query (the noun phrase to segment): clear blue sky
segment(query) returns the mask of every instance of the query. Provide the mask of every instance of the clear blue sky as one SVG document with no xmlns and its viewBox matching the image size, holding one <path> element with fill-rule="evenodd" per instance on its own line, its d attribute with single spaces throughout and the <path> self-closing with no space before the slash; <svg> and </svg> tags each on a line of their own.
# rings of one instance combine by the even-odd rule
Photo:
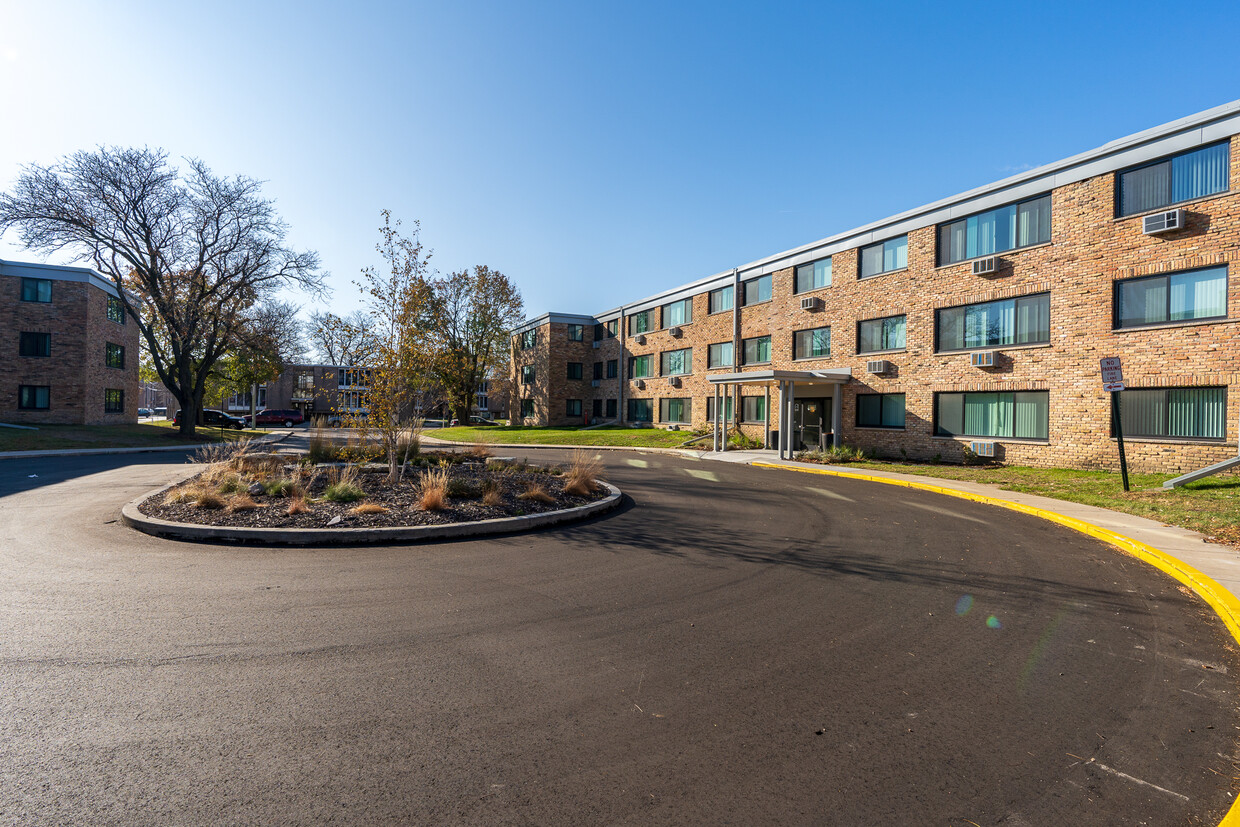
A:
<svg viewBox="0 0 1240 827">
<path fill-rule="evenodd" d="M 157 146 L 206 161 L 216 172 L 262 178 L 299 247 L 319 250 L 335 291 L 332 304 L 343 311 L 358 305 L 352 280 L 362 266 L 374 263 L 380 209 L 420 222 L 441 272 L 483 263 L 511 275 L 525 295 L 527 312 L 595 312 L 1089 149 L 1121 136 L 1240 98 L 1239 4 L 1217 2 L 1174 8 L 1163 2 L 938 3 L 400 2 L 37 2 L 8 1 L 0 30 L 0 185 L 8 189 L 24 163 L 49 163 L 72 151 L 104 144 Z M 11 232 L 0 240 L 0 259 L 32 259 Z"/>
</svg>

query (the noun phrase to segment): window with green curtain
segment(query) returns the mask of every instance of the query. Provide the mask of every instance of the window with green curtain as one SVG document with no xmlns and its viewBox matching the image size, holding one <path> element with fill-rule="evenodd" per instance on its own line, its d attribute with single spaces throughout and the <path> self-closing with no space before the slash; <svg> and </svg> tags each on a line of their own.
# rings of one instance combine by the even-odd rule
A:
<svg viewBox="0 0 1240 827">
<path fill-rule="evenodd" d="M 1226 439 L 1226 389 L 1222 387 L 1129 389 L 1119 393 L 1124 436 L 1152 438 Z M 1112 435 L 1115 436 L 1115 423 L 1112 421 Z"/>
<path fill-rule="evenodd" d="M 830 286 L 832 281 L 832 258 L 823 259 L 798 265 L 795 271 L 795 278 L 794 293 L 800 293 Z"/>
<path fill-rule="evenodd" d="M 726 342 L 709 345 L 708 354 L 708 368 L 729 367 L 734 367 L 733 355 L 734 351 L 732 342 Z"/>
<path fill-rule="evenodd" d="M 627 421 L 646 422 L 653 421 L 653 409 L 652 400 L 648 399 L 629 399 L 627 404 L 628 412 Z"/>
<path fill-rule="evenodd" d="M 890 350 L 897 350 L 905 348 L 906 317 L 902 315 L 862 321 L 858 325 L 858 353 L 862 354 Z"/>
<path fill-rule="evenodd" d="M 1050 194 L 1012 204 L 940 225 L 938 229 L 938 262 L 940 266 L 1050 241 L 1051 215 L 1051 199 Z"/>
<path fill-rule="evenodd" d="M 818 358 L 825 358 L 831 356 L 830 341 L 830 327 L 822 327 L 810 330 L 798 331 L 794 335 L 793 359 Z"/>
<path fill-rule="evenodd" d="M 1049 393 L 1045 391 L 1011 392 L 939 393 L 935 399 L 935 434 L 942 436 L 963 436 L 988 438 L 1048 439 Z"/>
<path fill-rule="evenodd" d="M 1117 173 L 1118 190 L 1117 203 L 1119 216 L 1132 215 L 1227 191 L 1229 183 L 1230 146 L 1228 140 L 1216 144 L 1187 152 L 1145 165 Z"/>
<path fill-rule="evenodd" d="M 731 422 L 733 415 L 733 404 L 731 396 L 721 397 L 725 399 L 724 408 L 725 412 L 724 417 L 725 421 Z M 714 406 L 715 398 L 712 396 L 707 398 L 706 411 L 707 409 L 707 422 L 715 422 L 714 413 Z"/>
<path fill-rule="evenodd" d="M 650 332 L 654 329 L 654 310 L 647 310 L 634 313 L 629 316 L 629 335 L 643 334 Z"/>
<path fill-rule="evenodd" d="M 744 364 L 748 365 L 771 362 L 771 336 L 743 339 L 743 348 Z"/>
<path fill-rule="evenodd" d="M 687 398 L 665 398 L 660 400 L 660 422 L 682 424 L 691 422 L 691 400 Z"/>
<path fill-rule="evenodd" d="M 1036 295 L 936 310 L 937 350 L 942 351 L 962 350 L 1020 344 L 1049 343 L 1050 330 L 1049 319 L 1049 292 Z"/>
<path fill-rule="evenodd" d="M 647 378 L 653 376 L 653 359 L 651 355 L 637 356 L 631 357 L 629 361 L 630 365 L 630 379 Z"/>
<path fill-rule="evenodd" d="M 742 396 L 742 421 L 746 423 L 766 423 L 766 401 L 765 396 Z"/>
</svg>

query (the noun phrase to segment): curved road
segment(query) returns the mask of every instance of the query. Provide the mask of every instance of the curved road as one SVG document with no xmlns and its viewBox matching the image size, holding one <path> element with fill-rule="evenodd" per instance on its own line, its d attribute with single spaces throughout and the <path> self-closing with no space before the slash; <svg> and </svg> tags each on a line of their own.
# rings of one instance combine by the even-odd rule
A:
<svg viewBox="0 0 1240 827">
<path fill-rule="evenodd" d="M 608 452 L 606 475 L 633 499 L 626 509 L 595 521 L 536 534 L 417 547 L 275 549 L 184 544 L 134 533 L 117 522 L 122 503 L 185 472 L 179 456 L 101 457 L 0 462 L 0 824 L 820 824 L 877 825 L 1218 824 L 1237 787 L 1237 655 L 1209 608 L 1168 578 L 1098 542 L 1024 515 L 923 492 L 848 480 L 630 452 Z M 563 459 L 562 452 L 528 451 L 537 459 Z"/>
</svg>

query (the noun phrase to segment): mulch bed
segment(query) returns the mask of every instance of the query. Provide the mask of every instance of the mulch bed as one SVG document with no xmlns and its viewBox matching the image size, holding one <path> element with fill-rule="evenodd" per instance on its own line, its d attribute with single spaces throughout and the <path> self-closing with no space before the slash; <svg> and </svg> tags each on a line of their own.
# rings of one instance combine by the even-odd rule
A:
<svg viewBox="0 0 1240 827">
<path fill-rule="evenodd" d="M 446 509 L 426 512 L 417 506 L 422 469 L 412 470 L 394 487 L 387 484 L 385 472 L 364 472 L 359 475 L 355 483 L 367 493 L 362 501 L 342 503 L 321 499 L 328 484 L 328 473 L 318 473 L 306 490 L 307 512 L 289 516 L 290 498 L 256 493 L 249 496 L 259 506 L 251 510 L 206 509 L 191 503 L 165 504 L 165 493 L 152 497 L 139 505 L 139 511 L 148 516 L 169 521 L 202 525 L 263 528 L 323 528 L 340 516 L 331 528 L 439 525 L 542 513 L 577 507 L 607 497 L 607 490 L 600 485 L 593 496 L 585 497 L 564 493 L 564 477 L 539 469 L 508 468 L 500 471 L 490 470 L 481 462 L 453 465 L 450 478 L 467 490 L 449 499 Z M 540 484 L 555 501 L 550 503 L 518 498 L 533 483 Z M 487 480 L 494 485 L 500 496 L 499 505 L 483 505 L 481 487 Z M 351 511 L 361 503 L 375 503 L 388 509 L 386 513 L 356 514 Z M 193 485 L 199 475 L 178 486 Z M 225 503 L 238 495 L 224 495 Z"/>
</svg>

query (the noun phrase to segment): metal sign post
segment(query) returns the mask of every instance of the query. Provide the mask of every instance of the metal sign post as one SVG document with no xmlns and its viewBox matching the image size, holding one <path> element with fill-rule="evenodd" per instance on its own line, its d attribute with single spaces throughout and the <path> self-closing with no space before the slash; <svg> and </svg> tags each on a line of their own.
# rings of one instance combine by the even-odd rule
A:
<svg viewBox="0 0 1240 827">
<path fill-rule="evenodd" d="M 1119 395 L 1125 388 L 1122 372 L 1121 362 L 1118 357 L 1101 358 L 1101 369 L 1104 391 L 1110 392 L 1113 418 L 1115 425 L 1123 487 L 1125 493 L 1130 490 L 1123 436 L 1120 399 Z"/>
</svg>

